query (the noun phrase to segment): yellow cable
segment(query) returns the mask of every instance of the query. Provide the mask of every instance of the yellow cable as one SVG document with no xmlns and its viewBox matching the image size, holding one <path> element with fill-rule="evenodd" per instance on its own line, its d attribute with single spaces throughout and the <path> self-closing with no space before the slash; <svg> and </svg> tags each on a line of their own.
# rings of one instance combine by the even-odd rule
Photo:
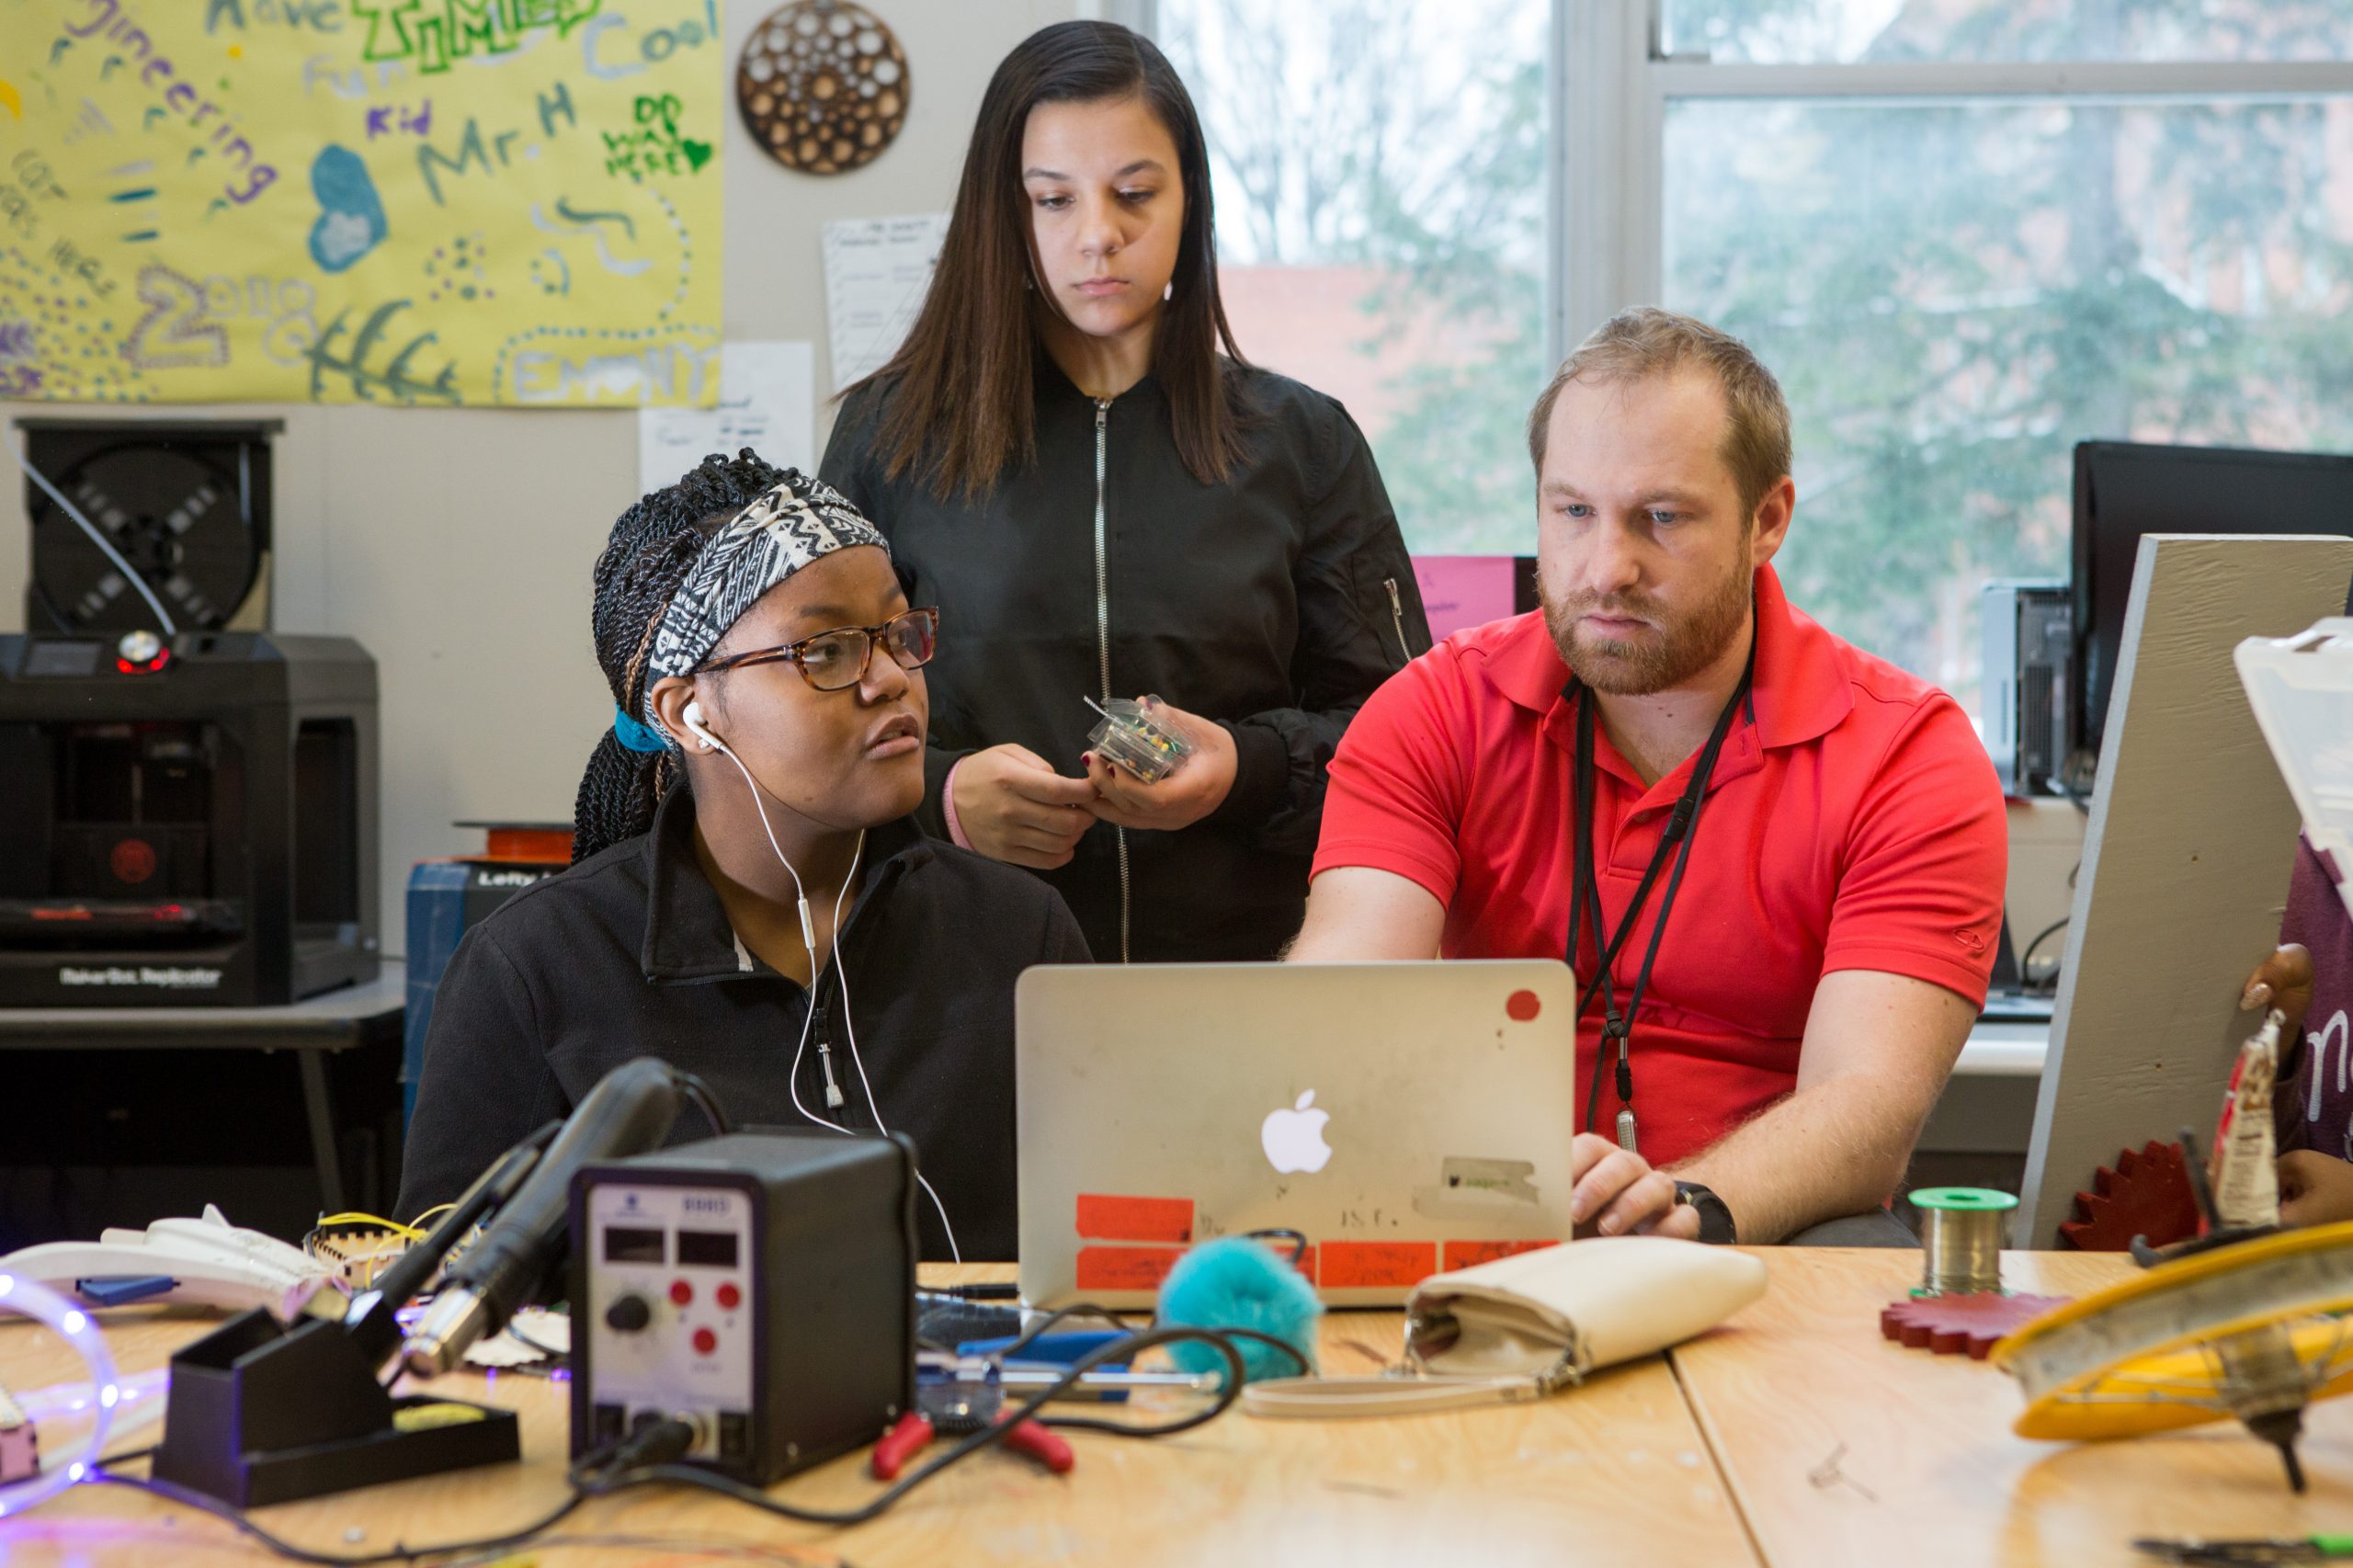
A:
<svg viewBox="0 0 2353 1568">
<path fill-rule="evenodd" d="M 367 1225 L 396 1234 L 411 1241 L 421 1240 L 425 1233 L 411 1225 L 407 1225 L 372 1214 L 356 1211 L 347 1211 L 322 1217 L 314 1225 L 313 1232 L 337 1225 Z"/>
<path fill-rule="evenodd" d="M 453 1209 L 456 1204 L 449 1202 L 445 1202 L 429 1209 L 410 1221 L 411 1226 L 418 1229 L 421 1233 L 427 1221 L 437 1216 Z"/>
</svg>

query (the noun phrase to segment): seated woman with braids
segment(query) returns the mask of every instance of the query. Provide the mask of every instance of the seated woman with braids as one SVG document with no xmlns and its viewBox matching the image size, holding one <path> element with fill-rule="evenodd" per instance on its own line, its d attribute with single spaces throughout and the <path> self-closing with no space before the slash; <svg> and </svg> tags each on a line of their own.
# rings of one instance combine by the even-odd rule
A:
<svg viewBox="0 0 2353 1568">
<path fill-rule="evenodd" d="M 1012 1259 L 1017 1249 L 1012 1000 L 1017 975 L 1032 963 L 1087 961 L 1086 943 L 1059 895 L 1025 872 L 922 835 L 909 818 L 921 801 L 936 610 L 910 606 L 882 537 L 824 483 L 768 467 L 747 449 L 732 461 L 716 456 L 623 513 L 595 568 L 594 642 L 618 708 L 580 785 L 572 869 L 521 893 L 467 932 L 438 991 L 406 1149 L 401 1214 L 454 1199 L 502 1151 L 571 1107 L 613 1066 L 650 1054 L 700 1075 L 736 1124 L 908 1133 L 915 1142 L 928 1196 L 918 1203 L 926 1257 Z M 673 1140 L 707 1135 L 689 1111 Z"/>
</svg>

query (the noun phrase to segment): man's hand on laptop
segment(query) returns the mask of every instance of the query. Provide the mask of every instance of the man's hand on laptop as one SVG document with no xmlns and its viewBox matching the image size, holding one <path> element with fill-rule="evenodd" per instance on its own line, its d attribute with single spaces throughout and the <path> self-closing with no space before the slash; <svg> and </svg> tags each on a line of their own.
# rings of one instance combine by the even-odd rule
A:
<svg viewBox="0 0 2353 1568">
<path fill-rule="evenodd" d="M 1677 1206 L 1674 1179 L 1652 1168 L 1641 1155 L 1619 1148 L 1612 1141 L 1590 1132 L 1577 1134 L 1573 1142 L 1571 1211 L 1576 1236 L 1637 1234 L 1653 1234 L 1697 1240 L 1700 1218 L 1691 1208 Z"/>
</svg>

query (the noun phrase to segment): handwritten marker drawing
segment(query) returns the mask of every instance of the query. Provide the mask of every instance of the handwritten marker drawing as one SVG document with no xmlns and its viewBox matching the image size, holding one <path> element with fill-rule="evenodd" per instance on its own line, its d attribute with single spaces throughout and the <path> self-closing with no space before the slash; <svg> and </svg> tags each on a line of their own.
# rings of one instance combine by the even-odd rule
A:
<svg viewBox="0 0 2353 1568">
<path fill-rule="evenodd" d="M 36 303 L 10 314 L 0 373 L 12 398 L 99 402 L 368 402 L 394 406 L 709 404 L 715 398 L 719 329 L 722 74 L 716 0 L 676 0 L 666 12 L 623 14 L 613 0 L 22 0 L 0 95 L 0 290 Z"/>
</svg>

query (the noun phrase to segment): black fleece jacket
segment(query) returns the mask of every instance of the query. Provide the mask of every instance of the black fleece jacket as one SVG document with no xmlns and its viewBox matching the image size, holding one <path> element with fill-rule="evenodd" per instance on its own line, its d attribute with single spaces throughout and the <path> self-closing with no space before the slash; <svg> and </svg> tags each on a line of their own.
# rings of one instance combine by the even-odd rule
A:
<svg viewBox="0 0 2353 1568">
<path fill-rule="evenodd" d="M 500 1153 L 546 1121 L 564 1116 L 608 1071 L 635 1057 L 653 1055 L 702 1076 L 736 1125 L 809 1129 L 788 1090 L 788 1074 L 809 1013 L 810 992 L 743 949 L 694 854 L 692 796 L 683 788 L 666 797 L 650 834 L 624 841 L 522 892 L 466 933 L 434 999 L 418 1098 L 407 1136 L 398 1214 L 414 1214 L 456 1198 Z M 1018 871 L 929 838 L 904 821 L 870 832 L 860 889 L 840 931 L 841 970 L 827 960 L 797 1083 L 801 1106 L 857 1132 L 874 1131 L 858 1064 L 891 1130 L 914 1138 L 921 1170 L 946 1207 L 965 1260 L 1012 1260 L 1017 1245 L 1014 1097 L 1014 983 L 1029 965 L 1089 961 L 1084 939 L 1058 895 Z M 827 1039 L 848 1104 L 828 1109 L 815 1042 Z M 949 1256 L 938 1216 L 927 1199 L 917 1203 L 925 1256 Z M 673 1143 L 710 1135 L 699 1113 L 688 1108 L 672 1131 Z M 846 971 L 857 1052 L 844 1023 Z"/>
<path fill-rule="evenodd" d="M 1237 779 L 1211 817 L 1178 833 L 1089 831 L 1070 865 L 1043 878 L 1063 894 L 1099 960 L 1253 960 L 1272 957 L 1301 926 L 1331 756 L 1354 712 L 1382 681 L 1430 645 L 1426 618 L 1399 528 L 1365 438 L 1336 401 L 1267 370 L 1229 369 L 1257 414 L 1246 460 L 1223 483 L 1200 483 L 1179 458 L 1164 387 L 1150 375 L 1119 398 L 1097 404 L 1041 355 L 1035 369 L 1037 459 L 1008 470 L 984 499 L 941 501 L 918 473 L 886 479 L 875 433 L 890 390 L 871 382 L 844 402 L 821 472 L 876 523 L 942 617 L 940 650 L 928 670 L 932 723 L 923 826 L 944 839 L 941 785 L 961 757 L 998 744 L 1018 743 L 1074 776 L 1096 717 L 1082 699 L 1149 694 L 1231 728 L 1237 746 Z"/>
</svg>

